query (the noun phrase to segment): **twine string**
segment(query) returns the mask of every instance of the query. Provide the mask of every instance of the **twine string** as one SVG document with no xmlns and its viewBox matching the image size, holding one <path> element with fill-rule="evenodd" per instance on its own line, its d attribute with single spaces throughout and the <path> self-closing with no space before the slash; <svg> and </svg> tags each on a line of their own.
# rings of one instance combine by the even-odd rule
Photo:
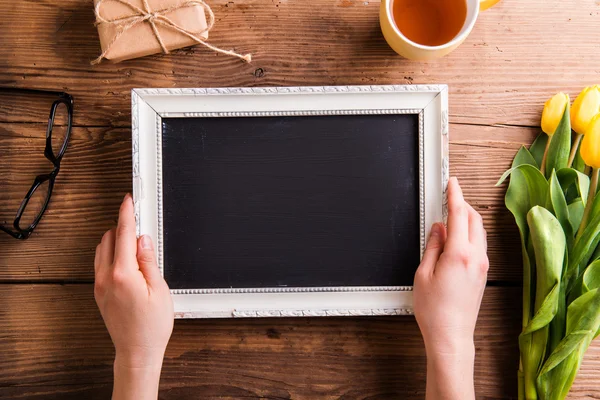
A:
<svg viewBox="0 0 600 400">
<path fill-rule="evenodd" d="M 157 24 L 176 31 L 216 52 L 237 57 L 246 62 L 251 62 L 251 54 L 242 55 L 232 50 L 223 50 L 206 42 L 200 35 L 209 32 L 215 24 L 215 17 L 211 8 L 202 0 L 192 0 L 186 1 L 180 4 L 157 10 L 152 10 L 147 0 L 143 0 L 143 9 L 131 3 L 127 0 L 99 0 L 95 6 L 96 26 L 103 24 L 113 25 L 117 28 L 117 32 L 107 46 L 100 56 L 90 63 L 93 65 L 99 64 L 106 56 L 115 43 L 120 39 L 123 34 L 136 25 L 147 22 L 150 26 L 157 41 L 160 46 L 163 53 L 168 54 L 169 52 L 163 41 L 158 29 Z M 199 6 L 204 8 L 208 15 L 208 19 L 206 28 L 199 32 L 192 32 L 183 28 L 172 20 L 167 15 L 172 12 L 179 9 Z M 100 6 L 105 3 L 114 2 L 119 3 L 129 8 L 133 14 L 128 16 L 109 19 L 105 18 L 100 11 Z"/>
</svg>

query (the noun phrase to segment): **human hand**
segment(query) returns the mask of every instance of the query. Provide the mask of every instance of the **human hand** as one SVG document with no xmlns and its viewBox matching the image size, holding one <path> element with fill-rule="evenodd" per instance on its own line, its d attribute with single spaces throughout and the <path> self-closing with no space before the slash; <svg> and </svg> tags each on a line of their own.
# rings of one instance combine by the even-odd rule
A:
<svg viewBox="0 0 600 400">
<path fill-rule="evenodd" d="M 140 394 L 158 390 L 158 381 L 164 355 L 173 327 L 174 316 L 173 305 L 168 286 L 162 277 L 157 266 L 151 239 L 145 235 L 136 240 L 136 232 L 132 198 L 128 194 L 121 205 L 117 228 L 106 232 L 96 250 L 94 295 L 99 308 L 116 350 L 115 365 L 115 392 L 113 398 L 157 398 L 152 392 L 148 397 Z"/>
<path fill-rule="evenodd" d="M 451 178 L 448 185 L 448 230 L 441 224 L 434 225 L 421 263 L 415 275 L 414 286 L 414 308 L 415 316 L 423 336 L 428 360 L 428 397 L 435 398 L 461 399 L 474 398 L 472 385 L 474 350 L 473 336 L 487 277 L 488 266 L 486 233 L 483 227 L 481 216 L 464 200 L 461 189 L 456 178 Z M 444 375 L 446 383 L 432 387 L 441 381 Z M 447 395 L 442 395 L 438 388 Z M 473 395 L 467 395 L 466 390 Z"/>
</svg>

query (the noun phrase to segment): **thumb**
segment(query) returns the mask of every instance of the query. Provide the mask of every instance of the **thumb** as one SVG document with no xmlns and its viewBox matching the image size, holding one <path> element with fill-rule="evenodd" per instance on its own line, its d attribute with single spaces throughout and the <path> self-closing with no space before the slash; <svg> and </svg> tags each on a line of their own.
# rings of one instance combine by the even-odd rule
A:
<svg viewBox="0 0 600 400">
<path fill-rule="evenodd" d="M 439 223 L 435 223 L 432 227 L 430 234 L 419 269 L 423 269 L 430 273 L 433 272 L 434 268 L 444 249 L 445 239 L 445 227 Z"/>
<path fill-rule="evenodd" d="M 139 267 L 147 282 L 151 285 L 161 279 L 162 277 L 158 268 L 154 251 L 152 240 L 149 235 L 143 235 L 138 239 L 137 248 L 137 259 Z"/>
</svg>

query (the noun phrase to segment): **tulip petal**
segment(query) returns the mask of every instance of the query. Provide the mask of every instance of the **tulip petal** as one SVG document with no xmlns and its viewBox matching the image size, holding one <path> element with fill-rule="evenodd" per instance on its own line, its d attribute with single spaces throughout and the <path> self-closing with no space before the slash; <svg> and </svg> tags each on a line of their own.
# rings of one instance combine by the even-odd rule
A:
<svg viewBox="0 0 600 400">
<path fill-rule="evenodd" d="M 584 134 L 593 117 L 600 111 L 600 91 L 595 87 L 586 87 L 576 98 L 571 108 L 571 124 L 574 131 L 579 134 Z"/>
<path fill-rule="evenodd" d="M 591 121 L 587 128 L 581 144 L 580 150 L 581 156 L 586 164 L 593 168 L 600 168 L 600 112 Z"/>
<path fill-rule="evenodd" d="M 569 96 L 561 92 L 555 95 L 546 102 L 542 114 L 541 127 L 544 132 L 550 136 L 554 134 L 563 116 L 566 108 L 568 110 Z"/>
</svg>

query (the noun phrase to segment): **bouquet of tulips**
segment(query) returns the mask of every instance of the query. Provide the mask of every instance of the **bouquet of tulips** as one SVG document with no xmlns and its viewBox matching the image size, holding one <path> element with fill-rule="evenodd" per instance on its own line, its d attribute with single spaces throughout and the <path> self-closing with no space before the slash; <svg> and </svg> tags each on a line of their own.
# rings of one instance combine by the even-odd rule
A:
<svg viewBox="0 0 600 400">
<path fill-rule="evenodd" d="M 513 214 L 520 232 L 523 257 L 523 301 L 522 332 L 519 337 L 520 361 L 519 374 L 519 399 L 564 399 L 568 394 L 589 344 L 600 332 L 600 195 L 596 196 L 600 164 L 600 86 L 585 88 L 570 107 L 569 95 L 559 93 L 546 102 L 542 115 L 541 127 L 543 131 L 529 148 L 522 147 L 517 153 L 510 169 L 504 173 L 498 184 L 511 176 L 505 198 L 506 207 Z"/>
</svg>

